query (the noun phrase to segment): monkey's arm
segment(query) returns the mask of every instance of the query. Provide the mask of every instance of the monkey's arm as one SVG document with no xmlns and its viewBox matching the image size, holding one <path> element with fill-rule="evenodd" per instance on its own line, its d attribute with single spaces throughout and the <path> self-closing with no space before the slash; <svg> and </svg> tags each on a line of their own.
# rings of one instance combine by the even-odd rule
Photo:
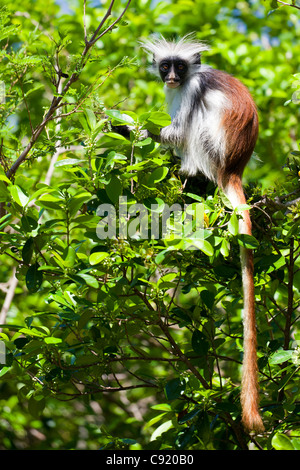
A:
<svg viewBox="0 0 300 470">
<path fill-rule="evenodd" d="M 149 137 L 155 142 L 167 145 L 180 147 L 182 143 L 182 138 L 179 132 L 179 128 L 172 124 L 161 129 L 159 134 L 154 134 L 150 131 L 145 129 L 140 131 L 140 141 Z M 112 131 L 121 135 L 128 139 L 130 138 L 130 133 L 134 128 L 130 126 L 126 125 L 120 125 L 116 126 L 111 124 Z"/>
<path fill-rule="evenodd" d="M 111 130 L 114 132 L 119 134 L 128 139 L 130 138 L 130 133 L 133 128 L 131 128 L 127 125 L 120 125 L 116 126 L 111 124 Z"/>
<path fill-rule="evenodd" d="M 134 130 L 134 127 L 126 125 L 112 125 L 111 123 L 111 130 L 114 132 L 119 134 L 128 139 L 130 138 L 130 132 Z M 155 135 L 148 130 L 145 129 L 140 131 L 140 141 L 149 137 L 156 142 L 160 143 L 161 141 L 161 135 Z"/>
</svg>

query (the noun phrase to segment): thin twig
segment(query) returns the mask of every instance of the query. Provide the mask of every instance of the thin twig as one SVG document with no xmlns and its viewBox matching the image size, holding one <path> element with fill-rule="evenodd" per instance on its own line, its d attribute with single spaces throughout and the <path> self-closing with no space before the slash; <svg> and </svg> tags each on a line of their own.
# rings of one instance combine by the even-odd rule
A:
<svg viewBox="0 0 300 470">
<path fill-rule="evenodd" d="M 87 36 L 86 19 L 86 0 L 84 0 L 83 11 L 83 16 L 84 32 L 84 38 L 86 44 L 87 42 Z"/>
<path fill-rule="evenodd" d="M 60 153 L 59 151 L 61 146 L 61 141 L 60 137 L 57 143 L 57 147 L 54 153 L 51 158 L 50 163 L 45 179 L 45 184 L 50 185 L 51 180 L 54 170 L 55 164 L 57 161 L 58 157 Z M 61 108 L 56 109 L 56 117 L 59 119 L 56 123 L 55 130 L 55 134 L 59 136 L 61 125 L 61 118 L 60 120 L 61 112 Z M 62 85 L 61 80 L 58 84 L 58 93 L 61 93 Z"/>
<path fill-rule="evenodd" d="M 290 4 L 282 1 L 281 0 L 277 0 L 277 2 L 285 6 L 289 6 L 300 10 L 300 7 L 294 4 Z"/>
<path fill-rule="evenodd" d="M 99 75 L 99 77 L 95 80 L 93 84 L 90 85 L 78 103 L 74 103 L 75 107 L 70 111 L 66 113 L 61 113 L 60 115 L 56 114 L 55 114 L 48 120 L 55 120 L 59 118 L 60 119 L 64 118 L 76 113 L 77 112 L 82 112 L 79 109 L 87 99 L 88 99 L 92 92 L 94 92 L 103 85 L 108 78 L 112 75 L 115 70 L 119 67 L 120 63 L 114 67 L 108 71 L 107 71 L 105 76 L 102 81 L 95 86 L 97 82 L 102 76 L 103 75 Z M 68 103 L 62 102 L 57 106 L 57 110 L 58 109 L 66 105 L 71 106 L 73 105 L 72 103 Z"/>
<path fill-rule="evenodd" d="M 89 43 L 92 43 L 97 41 L 97 35 L 100 30 L 108 18 L 111 14 L 113 5 L 115 0 L 112 0 L 108 9 L 105 15 L 100 23 L 92 36 L 91 41 L 90 39 Z"/>
</svg>

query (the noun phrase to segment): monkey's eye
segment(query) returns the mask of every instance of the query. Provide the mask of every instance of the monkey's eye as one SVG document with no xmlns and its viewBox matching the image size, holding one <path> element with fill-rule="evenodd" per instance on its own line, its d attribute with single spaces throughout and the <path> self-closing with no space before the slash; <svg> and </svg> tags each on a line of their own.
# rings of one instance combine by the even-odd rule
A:
<svg viewBox="0 0 300 470">
<path fill-rule="evenodd" d="M 163 63 L 162 65 L 161 63 L 160 69 L 163 71 L 167 71 L 169 69 L 169 65 L 167 63 Z"/>
<path fill-rule="evenodd" d="M 185 64 L 179 64 L 178 66 L 178 70 L 182 70 L 181 71 L 185 69 Z"/>
</svg>

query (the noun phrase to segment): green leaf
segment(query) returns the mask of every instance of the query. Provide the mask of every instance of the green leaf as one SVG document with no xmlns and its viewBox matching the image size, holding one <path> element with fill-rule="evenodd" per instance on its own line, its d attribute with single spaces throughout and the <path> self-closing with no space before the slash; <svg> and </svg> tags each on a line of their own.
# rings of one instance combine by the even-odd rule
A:
<svg viewBox="0 0 300 470">
<path fill-rule="evenodd" d="M 3 181 L 10 185 L 11 185 L 11 181 L 7 178 L 5 174 L 1 174 L 0 172 L 0 181 Z"/>
<path fill-rule="evenodd" d="M 41 285 L 43 280 L 43 276 L 42 272 L 38 270 L 40 264 L 36 263 L 29 267 L 27 271 L 26 276 L 26 285 L 29 291 L 29 292 L 34 293 L 32 292 L 37 292 Z"/>
<path fill-rule="evenodd" d="M 180 398 L 186 387 L 186 383 L 183 379 L 179 378 L 174 378 L 167 383 L 165 387 L 165 393 L 168 400 L 174 400 L 178 398 Z"/>
<path fill-rule="evenodd" d="M 117 140 L 121 140 L 127 143 L 129 142 L 124 136 L 115 132 L 107 132 L 105 135 L 112 138 Z"/>
<path fill-rule="evenodd" d="M 31 415 L 35 417 L 36 418 L 40 417 L 41 414 L 45 406 L 46 402 L 44 397 L 38 397 L 38 400 L 36 397 L 32 396 L 31 396 L 28 402 L 28 409 Z"/>
<path fill-rule="evenodd" d="M 191 238 L 186 240 L 185 241 L 184 248 L 187 249 L 198 249 L 200 250 L 208 256 L 213 256 L 214 252 L 214 250 L 211 244 L 206 240 L 199 238 Z"/>
<path fill-rule="evenodd" d="M 24 193 L 20 187 L 16 185 L 11 185 L 7 187 L 9 188 L 8 189 L 11 194 L 12 197 L 16 203 L 23 207 L 25 207 L 29 201 L 29 199 Z"/>
<path fill-rule="evenodd" d="M 171 123 L 171 118 L 169 115 L 169 114 L 162 112 L 154 112 L 152 113 L 151 113 L 147 120 L 160 127 L 164 127 L 170 125 Z"/>
<path fill-rule="evenodd" d="M 68 207 L 70 214 L 71 218 L 72 216 L 73 218 L 82 207 L 83 204 L 91 199 L 91 193 L 90 193 L 86 191 L 83 191 L 73 196 L 68 202 Z"/>
<path fill-rule="evenodd" d="M 59 317 L 62 319 L 69 321 L 79 321 L 81 317 L 79 316 L 81 315 L 74 313 L 76 312 L 70 311 L 62 311 L 59 313 Z"/>
<path fill-rule="evenodd" d="M 76 252 L 74 248 L 70 246 L 65 249 L 62 257 L 63 261 L 65 267 L 70 268 L 74 266 L 76 259 Z"/>
<path fill-rule="evenodd" d="M 193 199 L 198 201 L 199 202 L 203 203 L 203 197 L 197 195 L 193 193 L 188 193 L 190 192 L 186 193 L 187 196 Z"/>
<path fill-rule="evenodd" d="M 31 236 L 25 243 L 22 250 L 22 258 L 25 264 L 30 264 L 31 259 L 33 254 L 34 244 L 33 238 Z"/>
<path fill-rule="evenodd" d="M 51 337 L 47 337 L 43 339 L 46 344 L 57 344 L 62 342 L 62 339 L 61 338 Z"/>
<path fill-rule="evenodd" d="M 127 158 L 125 155 L 118 153 L 114 151 L 112 151 L 108 153 L 106 161 L 105 168 L 106 168 L 110 165 L 111 165 L 115 162 L 122 162 L 127 160 Z"/>
<path fill-rule="evenodd" d="M 74 159 L 69 158 L 67 159 L 63 159 L 56 162 L 54 166 L 57 168 L 57 167 L 72 166 L 77 166 L 79 163 L 84 162 L 86 161 L 84 160 L 78 159 L 72 158 Z"/>
<path fill-rule="evenodd" d="M 85 109 L 84 112 L 85 115 L 90 128 L 92 130 L 94 129 L 97 123 L 97 121 L 96 117 L 94 113 L 91 109 Z"/>
<path fill-rule="evenodd" d="M 168 167 L 158 167 L 160 168 L 156 168 L 150 175 L 146 184 L 146 186 L 151 187 L 156 186 L 157 183 L 162 180 L 166 177 L 169 171 Z"/>
<path fill-rule="evenodd" d="M 273 10 L 277 9 L 278 7 L 278 1 L 276 0 L 269 0 L 270 6 L 272 9 Z"/>
<path fill-rule="evenodd" d="M 163 411 L 167 412 L 172 411 L 172 409 L 170 405 L 171 404 L 166 403 L 162 403 L 160 404 L 159 404 L 151 406 L 151 409 Z"/>
<path fill-rule="evenodd" d="M 146 198 L 143 202 L 144 206 L 149 210 L 152 212 L 162 213 L 165 206 L 165 205 L 164 201 L 160 198 L 156 197 L 158 198 Z"/>
<path fill-rule="evenodd" d="M 194 330 L 193 334 L 192 335 L 192 342 L 191 340 L 192 347 L 195 353 L 201 356 L 205 356 L 207 353 L 209 349 L 209 344 L 204 334 L 198 330 Z"/>
<path fill-rule="evenodd" d="M 0 230 L 4 228 L 7 224 L 8 225 L 12 216 L 11 214 L 7 214 L 1 218 L 0 221 Z"/>
<path fill-rule="evenodd" d="M 182 424 L 193 419 L 196 416 L 202 411 L 200 407 L 195 407 L 193 410 L 187 413 L 181 418 L 178 419 L 179 424 Z"/>
<path fill-rule="evenodd" d="M 61 210 L 63 208 L 62 203 L 63 205 L 64 201 L 58 194 L 45 194 L 42 196 L 36 201 L 38 205 L 47 209 Z"/>
<path fill-rule="evenodd" d="M 118 122 L 119 123 L 130 125 L 134 125 L 134 121 L 135 122 L 133 118 L 127 114 L 123 113 L 118 110 L 113 109 L 111 110 L 106 110 L 106 114 L 110 117 L 114 119 L 113 120 Z"/>
<path fill-rule="evenodd" d="M 164 412 L 154 417 L 148 421 L 144 427 L 144 429 L 146 429 L 153 426 L 155 424 L 162 419 L 167 415 L 167 412 Z"/>
<path fill-rule="evenodd" d="M 19 334 L 20 333 L 30 336 L 42 338 L 46 336 L 46 333 L 36 329 L 37 328 L 22 328 L 19 330 Z"/>
<path fill-rule="evenodd" d="M 156 255 L 155 259 L 155 263 L 157 264 L 161 264 L 164 260 L 166 256 L 170 253 L 170 250 L 168 249 L 164 249 L 166 250 L 163 250 Z"/>
<path fill-rule="evenodd" d="M 291 438 L 291 442 L 294 448 L 294 450 L 300 450 L 300 439 L 298 438 Z"/>
<path fill-rule="evenodd" d="M 201 290 L 200 296 L 205 305 L 211 310 L 214 304 L 215 294 L 214 296 L 213 292 L 207 290 L 203 290 L 202 292 Z"/>
<path fill-rule="evenodd" d="M 237 206 L 236 206 L 234 210 L 235 213 L 241 212 L 246 210 L 250 210 L 251 208 L 251 206 L 247 204 L 241 204 Z"/>
<path fill-rule="evenodd" d="M 78 119 L 82 126 L 85 132 L 88 136 L 91 134 L 90 128 L 89 127 L 87 121 L 83 115 L 84 114 L 79 114 Z"/>
<path fill-rule="evenodd" d="M 89 261 L 91 265 L 95 265 L 102 262 L 105 258 L 109 256 L 109 253 L 105 252 L 95 252 L 91 254 L 89 258 Z"/>
<path fill-rule="evenodd" d="M 236 235 L 238 234 L 239 227 L 239 223 L 238 218 L 235 212 L 231 215 L 228 225 L 228 229 L 231 234 L 235 236 Z"/>
<path fill-rule="evenodd" d="M 57 191 L 56 189 L 46 185 L 42 183 L 40 183 L 36 186 L 40 189 L 38 189 L 31 195 L 29 200 L 31 201 L 37 198 L 43 194 L 52 193 L 57 193 Z"/>
<path fill-rule="evenodd" d="M 53 301 L 61 305 L 63 305 L 69 308 L 71 308 L 74 306 L 70 300 L 66 300 L 62 295 L 63 294 L 60 293 L 56 294 L 51 294 L 53 295 L 49 296 L 49 300 L 50 302 Z"/>
<path fill-rule="evenodd" d="M 259 245 L 258 241 L 252 235 L 244 234 L 238 234 L 237 237 L 239 245 L 245 247 L 243 248 L 252 249 L 257 249 Z"/>
<path fill-rule="evenodd" d="M 154 441 L 159 438 L 162 434 L 166 432 L 171 428 L 173 427 L 173 423 L 172 420 L 168 420 L 160 425 L 153 433 L 151 436 L 151 441 Z"/>
<path fill-rule="evenodd" d="M 38 223 L 37 220 L 32 217 L 25 215 L 21 218 L 21 224 L 24 231 L 28 233 L 28 232 L 32 232 L 34 230 L 38 227 Z"/>
<path fill-rule="evenodd" d="M 108 184 L 105 189 L 106 191 L 106 193 L 109 198 L 113 203 L 117 203 L 119 200 L 119 198 L 122 194 L 122 185 L 120 180 L 115 176 L 113 176 Z"/>
<path fill-rule="evenodd" d="M 271 442 L 273 447 L 277 450 L 295 450 L 295 449 L 291 441 L 288 436 L 287 436 L 284 434 L 278 433 L 274 435 Z"/>
<path fill-rule="evenodd" d="M 230 246 L 229 242 L 225 239 L 223 239 L 221 245 L 220 251 L 221 253 L 225 258 L 229 256 L 229 252 Z"/>
<path fill-rule="evenodd" d="M 0 371 L 0 378 L 4 376 L 10 369 L 10 367 L 3 367 Z"/>
<path fill-rule="evenodd" d="M 192 441 L 195 429 L 195 426 L 193 425 L 189 427 L 178 433 L 175 442 L 175 447 L 180 450 L 183 449 Z"/>
<path fill-rule="evenodd" d="M 80 277 L 85 281 L 85 283 L 91 287 L 96 288 L 96 289 L 99 288 L 99 284 L 96 278 L 90 275 L 85 273 L 80 272 L 76 275 Z"/>
<path fill-rule="evenodd" d="M 255 267 L 256 271 L 260 272 L 269 273 L 275 270 L 277 270 L 286 264 L 286 260 L 284 256 L 282 256 L 279 254 L 272 254 L 268 255 L 264 255 L 255 265 Z"/>
<path fill-rule="evenodd" d="M 280 364 L 284 362 L 288 361 L 293 358 L 294 352 L 293 350 L 280 350 L 271 355 L 269 360 L 270 364 Z"/>
<path fill-rule="evenodd" d="M 171 272 L 161 276 L 157 283 L 158 287 L 162 284 L 160 283 L 167 283 L 173 280 L 177 277 L 178 274 L 175 272 Z"/>
<path fill-rule="evenodd" d="M 135 142 L 135 147 L 139 147 L 139 148 L 147 146 L 151 144 L 152 144 L 152 139 L 149 137 L 145 139 L 137 142 Z"/>
<path fill-rule="evenodd" d="M 3 24 L 0 33 L 0 41 L 1 41 L 6 38 L 13 35 L 17 34 L 18 30 L 20 27 L 20 25 L 6 26 L 4 28 Z"/>
</svg>

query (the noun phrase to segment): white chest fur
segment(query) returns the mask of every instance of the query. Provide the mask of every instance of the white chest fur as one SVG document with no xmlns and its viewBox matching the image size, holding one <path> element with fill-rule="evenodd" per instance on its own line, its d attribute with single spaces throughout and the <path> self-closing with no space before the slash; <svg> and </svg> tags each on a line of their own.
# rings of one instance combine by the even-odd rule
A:
<svg viewBox="0 0 300 470">
<path fill-rule="evenodd" d="M 182 163 L 181 170 L 187 174 L 194 175 L 199 171 L 212 180 L 215 180 L 216 173 L 215 168 L 217 164 L 220 164 L 225 155 L 226 144 L 224 132 L 221 123 L 224 111 L 229 105 L 225 95 L 221 90 L 207 90 L 204 97 L 199 96 L 200 90 L 199 78 L 194 77 L 184 86 L 177 89 L 170 89 L 166 88 L 166 98 L 168 105 L 168 111 L 172 120 L 172 124 L 168 130 L 169 141 L 171 141 L 171 130 L 172 132 L 175 146 L 179 148 L 179 155 L 182 159 Z M 196 108 L 192 101 L 197 99 L 199 104 Z"/>
</svg>

